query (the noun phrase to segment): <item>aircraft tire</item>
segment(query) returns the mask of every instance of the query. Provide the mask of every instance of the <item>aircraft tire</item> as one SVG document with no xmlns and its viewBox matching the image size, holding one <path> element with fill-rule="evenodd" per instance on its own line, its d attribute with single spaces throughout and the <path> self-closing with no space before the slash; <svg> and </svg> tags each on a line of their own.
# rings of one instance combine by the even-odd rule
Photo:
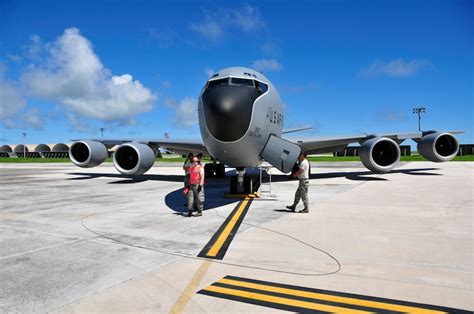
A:
<svg viewBox="0 0 474 314">
<path fill-rule="evenodd" d="M 208 163 L 204 165 L 205 175 L 206 178 L 210 178 L 214 177 L 215 168 L 213 163 Z"/>
<path fill-rule="evenodd" d="M 216 177 L 220 178 L 224 178 L 225 176 L 225 165 L 223 164 L 216 164 Z"/>
<path fill-rule="evenodd" d="M 231 176 L 230 185 L 230 191 L 228 191 L 232 194 L 236 194 L 237 192 L 237 176 L 233 175 L 235 176 Z"/>
</svg>

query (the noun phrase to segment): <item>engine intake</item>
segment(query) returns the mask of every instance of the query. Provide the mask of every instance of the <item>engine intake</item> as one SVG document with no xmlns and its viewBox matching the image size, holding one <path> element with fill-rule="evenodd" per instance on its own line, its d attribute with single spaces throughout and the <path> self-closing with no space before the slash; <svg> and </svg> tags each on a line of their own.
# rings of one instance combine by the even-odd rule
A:
<svg viewBox="0 0 474 314">
<path fill-rule="evenodd" d="M 94 167 L 100 164 L 107 158 L 108 154 L 107 149 L 105 145 L 99 142 L 95 141 L 79 141 L 72 144 L 69 150 L 69 155 L 72 162 L 77 166 L 87 168 Z"/>
<path fill-rule="evenodd" d="M 152 166 L 155 160 L 155 154 L 153 150 L 147 145 L 140 143 L 126 143 L 119 146 L 116 150 L 113 156 L 113 161 L 116 168 L 120 173 L 128 175 L 140 175 L 144 173 L 149 170 Z"/>
<path fill-rule="evenodd" d="M 400 150 L 399 146 L 396 142 L 389 138 L 381 137 L 375 137 L 364 142 L 361 146 L 360 153 L 360 157 L 363 164 L 367 168 L 373 172 L 378 173 L 386 173 L 392 170 L 396 166 L 400 159 Z"/>
<path fill-rule="evenodd" d="M 425 158 L 433 162 L 443 162 L 451 160 L 456 156 L 459 149 L 459 145 L 458 141 L 452 134 L 448 133 L 444 133 L 436 132 L 424 136 L 418 141 L 417 148 L 418 152 Z"/>
</svg>

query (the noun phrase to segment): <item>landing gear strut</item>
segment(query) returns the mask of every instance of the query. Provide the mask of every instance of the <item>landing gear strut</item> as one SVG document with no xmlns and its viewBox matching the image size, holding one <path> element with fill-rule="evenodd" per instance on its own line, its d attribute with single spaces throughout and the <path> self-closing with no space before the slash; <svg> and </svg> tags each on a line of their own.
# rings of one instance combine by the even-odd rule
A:
<svg viewBox="0 0 474 314">
<path fill-rule="evenodd" d="M 230 190 L 230 194 L 250 194 L 257 190 L 258 186 L 255 178 L 251 176 L 246 174 L 245 168 L 236 168 L 236 175 L 231 177 Z"/>
</svg>

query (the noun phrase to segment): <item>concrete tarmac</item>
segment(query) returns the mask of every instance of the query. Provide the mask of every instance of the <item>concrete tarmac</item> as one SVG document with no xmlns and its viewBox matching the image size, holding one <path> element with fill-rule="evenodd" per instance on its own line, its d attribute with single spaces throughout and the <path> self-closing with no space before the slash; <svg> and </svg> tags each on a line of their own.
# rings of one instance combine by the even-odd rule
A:
<svg viewBox="0 0 474 314">
<path fill-rule="evenodd" d="M 274 172 L 271 197 L 254 200 L 222 260 L 196 258 L 240 201 L 222 197 L 228 189 L 228 179 L 206 179 L 206 202 L 203 217 L 183 217 L 185 199 L 182 194 L 183 178 L 180 164 L 158 163 L 146 174 L 136 179 L 121 177 L 110 163 L 88 169 L 81 169 L 69 164 L 0 164 L 0 312 L 64 312 L 267 312 L 280 311 L 274 308 L 196 293 L 226 276 L 234 276 L 283 284 L 470 310 L 474 310 L 473 275 L 473 194 L 474 162 L 454 162 L 439 164 L 424 162 L 403 163 L 392 173 L 381 175 L 372 174 L 359 163 L 312 163 L 312 177 L 309 190 L 310 214 L 289 213 L 284 206 L 291 204 L 298 183 Z"/>
</svg>

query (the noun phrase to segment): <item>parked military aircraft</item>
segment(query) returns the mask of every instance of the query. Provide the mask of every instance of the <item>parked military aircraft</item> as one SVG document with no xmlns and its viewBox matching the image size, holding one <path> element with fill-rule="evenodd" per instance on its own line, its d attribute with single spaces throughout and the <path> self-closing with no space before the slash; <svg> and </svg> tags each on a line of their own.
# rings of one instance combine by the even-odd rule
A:
<svg viewBox="0 0 474 314">
<path fill-rule="evenodd" d="M 156 139 L 102 139 L 80 140 L 73 143 L 70 148 L 70 157 L 73 163 L 80 167 L 93 167 L 102 163 L 108 155 L 107 149 L 118 145 L 113 156 L 113 163 L 119 172 L 126 175 L 141 175 L 151 168 L 155 160 L 156 153 L 160 147 L 180 153 L 201 152 L 211 156 L 216 162 L 205 165 L 207 173 L 216 173 L 220 176 L 225 175 L 224 165 L 236 168 L 239 178 L 243 175 L 245 167 L 254 167 L 266 161 L 284 173 L 290 172 L 302 150 L 310 154 L 334 152 L 344 149 L 349 143 L 361 143 L 360 158 L 365 167 L 375 173 L 385 173 L 391 171 L 400 160 L 400 144 L 405 140 L 410 138 L 417 142 L 418 152 L 427 159 L 434 162 L 444 162 L 454 158 L 459 148 L 459 143 L 453 134 L 462 133 L 458 131 L 444 132 L 431 131 L 407 133 L 373 134 L 357 134 L 346 136 L 331 136 L 292 141 L 281 135 L 298 130 L 283 130 L 284 120 L 283 106 L 277 90 L 274 86 L 263 74 L 247 68 L 239 67 L 231 67 L 219 71 L 207 81 L 199 97 L 198 110 L 201 139 L 192 140 Z"/>
</svg>

